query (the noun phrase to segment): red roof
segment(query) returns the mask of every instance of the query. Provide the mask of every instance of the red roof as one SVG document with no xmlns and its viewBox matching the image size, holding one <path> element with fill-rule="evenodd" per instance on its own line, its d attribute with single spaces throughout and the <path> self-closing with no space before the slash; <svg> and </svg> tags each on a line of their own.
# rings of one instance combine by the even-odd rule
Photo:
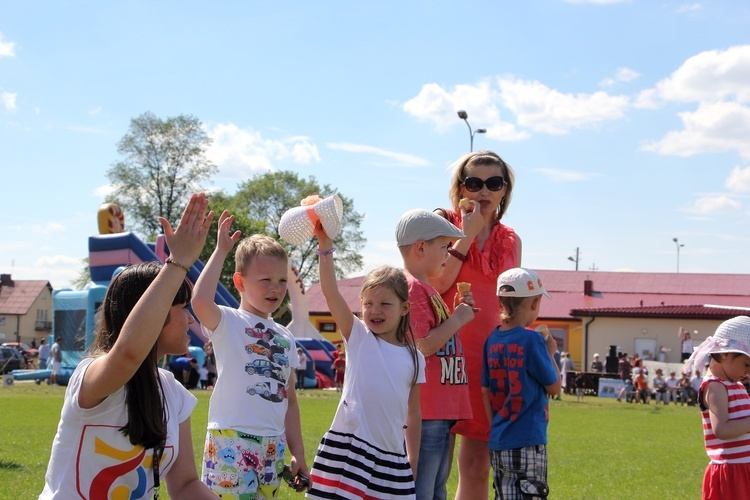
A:
<svg viewBox="0 0 750 500">
<path fill-rule="evenodd" d="M 537 270 L 552 298 L 543 302 L 540 318 L 549 319 L 569 319 L 573 310 L 649 308 L 667 306 L 718 305 L 744 308 L 750 306 L 750 275 L 744 274 L 653 273 Z M 587 280 L 590 281 L 591 295 L 584 295 Z"/>
<path fill-rule="evenodd" d="M 13 315 L 26 315 L 35 301 L 46 287 L 51 295 L 52 287 L 48 281 L 24 280 L 15 280 L 11 281 L 8 277 L 0 287 L 0 314 Z"/>
<path fill-rule="evenodd" d="M 750 308 L 741 308 L 722 306 L 690 305 L 674 306 L 639 307 L 629 308 L 607 308 L 575 309 L 571 311 L 571 316 L 580 317 L 589 317 L 593 316 L 604 317 L 631 317 L 646 318 L 650 317 L 667 318 L 694 319 L 716 319 L 723 320 L 735 317 L 741 315 L 750 315 Z"/>
<path fill-rule="evenodd" d="M 571 319 L 573 310 L 577 313 L 592 310 L 607 311 L 612 314 L 616 311 L 622 311 L 624 316 L 636 314 L 636 307 L 644 314 L 650 310 L 655 314 L 660 307 L 663 314 L 677 314 L 676 310 L 670 311 L 669 306 L 681 306 L 687 308 L 681 311 L 686 315 L 693 314 L 713 314 L 702 309 L 703 305 L 714 305 L 744 308 L 750 307 L 750 274 L 647 273 L 583 271 L 537 270 L 552 298 L 543 302 L 540 319 Z M 339 288 L 353 312 L 360 313 L 359 294 L 363 276 L 339 280 Z M 318 284 L 313 284 L 306 293 L 311 313 L 326 314 L 328 309 Z M 591 295 L 585 295 L 586 281 L 590 281 Z M 736 309 L 729 317 L 750 312 L 746 311 L 738 313 Z"/>
</svg>

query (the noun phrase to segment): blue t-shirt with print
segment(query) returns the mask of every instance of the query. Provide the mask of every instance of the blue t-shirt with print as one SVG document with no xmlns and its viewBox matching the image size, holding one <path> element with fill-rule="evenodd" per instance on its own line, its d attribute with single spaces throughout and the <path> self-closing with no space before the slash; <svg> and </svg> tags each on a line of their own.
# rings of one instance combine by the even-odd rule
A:
<svg viewBox="0 0 750 500">
<path fill-rule="evenodd" d="M 485 343 L 483 353 L 482 386 L 488 389 L 490 403 L 494 417 L 491 423 L 489 448 L 493 450 L 505 450 L 547 443 L 548 401 L 545 387 L 556 382 L 558 376 L 548 352 L 543 337 L 537 332 L 521 327 L 517 327 L 510 330 L 502 331 L 495 329 L 490 335 Z"/>
</svg>

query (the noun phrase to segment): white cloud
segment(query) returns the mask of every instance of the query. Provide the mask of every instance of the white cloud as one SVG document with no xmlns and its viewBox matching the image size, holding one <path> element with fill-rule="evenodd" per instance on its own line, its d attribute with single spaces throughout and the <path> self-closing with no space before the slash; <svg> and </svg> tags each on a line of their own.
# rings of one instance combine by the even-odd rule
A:
<svg viewBox="0 0 750 500">
<path fill-rule="evenodd" d="M 15 57 L 15 42 L 10 42 L 4 41 L 2 33 L 0 33 L 0 58 L 5 57 Z"/>
<path fill-rule="evenodd" d="M 8 112 L 13 113 L 17 111 L 17 106 L 16 102 L 17 98 L 17 93 L 0 92 L 0 103 Z"/>
<path fill-rule="evenodd" d="M 102 110 L 103 109 L 99 106 L 96 107 L 91 109 L 88 112 L 89 115 L 94 116 L 98 115 Z"/>
<path fill-rule="evenodd" d="M 675 8 L 675 13 L 681 14 L 684 13 L 691 13 L 701 9 L 701 5 L 698 3 L 694 3 L 690 4 L 686 4 L 680 5 L 676 10 Z"/>
<path fill-rule="evenodd" d="M 519 140 L 527 138 L 529 134 L 517 130 L 514 124 L 502 120 L 499 107 L 500 103 L 498 91 L 492 89 L 490 80 L 486 79 L 474 85 L 458 84 L 451 90 L 447 90 L 435 83 L 425 84 L 418 95 L 402 104 L 404 111 L 420 120 L 431 122 L 439 132 L 444 132 L 449 129 L 458 126 L 464 126 L 457 115 L 457 110 L 465 110 L 468 114 L 468 120 L 474 129 L 481 128 L 487 129 L 486 135 L 492 139 L 508 141 Z"/>
<path fill-rule="evenodd" d="M 604 121 L 621 119 L 628 105 L 628 98 L 624 96 L 612 96 L 602 91 L 591 94 L 565 94 L 536 81 L 528 81 L 508 79 L 500 79 L 501 98 L 504 104 L 516 115 L 518 124 L 525 126 L 535 131 L 558 135 L 568 133 L 571 129 L 594 125 Z"/>
<path fill-rule="evenodd" d="M 744 169 L 739 166 L 735 166 L 730 175 L 725 182 L 725 186 L 732 191 L 737 192 L 746 192 L 750 193 L 750 167 Z"/>
<path fill-rule="evenodd" d="M 702 214 L 720 214 L 734 212 L 741 208 L 741 204 L 739 202 L 724 195 L 717 195 L 715 196 L 706 196 L 697 199 L 692 206 L 685 209 L 688 212 Z"/>
<path fill-rule="evenodd" d="M 389 160 L 388 166 L 417 167 L 429 166 L 431 162 L 417 156 L 404 153 L 393 152 L 370 146 L 347 143 L 328 143 L 326 146 L 331 149 L 355 153 L 363 153 L 383 157 Z"/>
<path fill-rule="evenodd" d="M 526 81 L 505 76 L 493 81 L 486 79 L 474 85 L 458 85 L 451 89 L 446 89 L 434 83 L 424 85 L 417 96 L 404 103 L 403 110 L 421 120 L 429 121 L 441 132 L 460 125 L 456 114 L 457 110 L 466 110 L 473 129 L 486 128 L 488 138 L 507 141 L 527 139 L 530 133 L 518 127 L 525 127 L 533 131 L 557 135 L 568 133 L 571 129 L 595 125 L 604 121 L 620 119 L 629 105 L 627 96 L 613 96 L 601 91 L 591 94 L 566 94 L 535 81 Z M 516 116 L 516 125 L 501 118 L 501 107 L 509 110 Z M 637 72 L 622 67 L 619 73 L 621 79 L 637 78 Z"/>
<path fill-rule="evenodd" d="M 695 112 L 685 112 L 679 114 L 684 126 L 683 130 L 669 132 L 663 139 L 645 144 L 641 149 L 647 151 L 652 151 L 660 154 L 686 157 L 701 153 L 736 150 L 743 158 L 750 158 L 750 108 L 741 105 L 733 102 L 722 102 L 713 104 L 702 104 Z"/>
<path fill-rule="evenodd" d="M 96 197 L 105 200 L 115 190 L 114 186 L 110 184 L 105 184 L 107 185 L 102 185 L 95 188 L 94 192 L 92 194 Z"/>
<path fill-rule="evenodd" d="M 655 88 L 655 94 L 660 98 L 666 101 L 691 102 L 715 102 L 721 100 L 734 99 L 740 102 L 750 102 L 750 45 L 743 45 L 731 47 L 724 51 L 716 50 L 702 52 L 688 59 L 673 73 L 669 77 L 658 82 Z"/>
<path fill-rule="evenodd" d="M 275 170 L 272 162 L 289 160 L 302 164 L 308 164 L 321 161 L 317 147 L 309 137 L 299 136 L 291 137 L 281 140 L 275 140 L 263 139 L 259 132 L 249 128 L 242 129 L 232 123 L 216 125 L 206 132 L 214 141 L 207 153 L 208 158 L 218 165 L 223 176 L 247 176 L 258 172 L 271 171 Z"/>
<path fill-rule="evenodd" d="M 622 67 L 617 69 L 614 76 L 606 78 L 600 82 L 600 86 L 607 87 L 613 86 L 618 83 L 625 83 L 633 81 L 640 77 L 640 74 L 634 70 L 626 67 Z"/>
<path fill-rule="evenodd" d="M 555 182 L 570 182 L 587 181 L 600 176 L 600 173 L 585 172 L 566 170 L 542 168 L 533 169 L 547 176 L 551 180 Z"/>
</svg>

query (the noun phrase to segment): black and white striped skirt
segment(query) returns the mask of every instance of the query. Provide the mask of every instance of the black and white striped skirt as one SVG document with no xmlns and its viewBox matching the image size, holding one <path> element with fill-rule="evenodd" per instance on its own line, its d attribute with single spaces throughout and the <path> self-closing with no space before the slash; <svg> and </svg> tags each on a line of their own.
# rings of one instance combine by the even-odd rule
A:
<svg viewBox="0 0 750 500">
<path fill-rule="evenodd" d="M 314 487 L 307 493 L 307 498 L 336 499 L 362 499 L 415 498 L 415 487 L 412 470 L 405 454 L 386 452 L 352 435 L 329 430 L 323 437 L 316 453 L 311 473 Z"/>
</svg>

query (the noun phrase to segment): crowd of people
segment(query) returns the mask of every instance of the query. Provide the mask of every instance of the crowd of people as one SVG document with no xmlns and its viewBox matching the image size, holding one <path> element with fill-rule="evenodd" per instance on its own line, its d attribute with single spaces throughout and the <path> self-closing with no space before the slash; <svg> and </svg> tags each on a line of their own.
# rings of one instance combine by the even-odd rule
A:
<svg viewBox="0 0 750 500">
<path fill-rule="evenodd" d="M 521 266 L 521 242 L 514 230 L 500 222 L 510 202 L 515 179 L 512 169 L 495 153 L 483 151 L 462 156 L 452 165 L 449 209 L 406 211 L 396 225 L 396 239 L 404 269 L 383 265 L 366 274 L 360 292 L 361 316 L 355 316 L 337 286 L 334 241 L 341 229 L 341 199 L 312 196 L 302 201 L 301 211 L 290 210 L 287 230 L 278 232 L 288 242 L 316 239 L 321 290 L 342 337 L 340 400 L 329 429 L 322 436 L 312 464 L 306 462 L 298 397 L 304 364 L 290 331 L 272 319 L 287 289 L 287 253 L 278 241 L 263 235 L 245 236 L 231 227 L 235 217 L 225 210 L 218 216 L 215 248 L 193 288 L 185 276 L 200 254 L 215 217 L 204 194 L 192 195 L 176 228 L 160 217 L 170 255 L 163 265 L 149 262 L 128 267 L 114 277 L 103 301 L 91 356 L 80 362 L 70 378 L 41 498 L 127 496 L 135 498 L 157 495 L 162 479 L 171 498 L 275 498 L 283 481 L 310 498 L 446 498 L 446 484 L 455 454 L 458 468 L 457 499 L 487 499 L 491 483 L 499 498 L 547 497 L 547 443 L 549 399 L 558 396 L 563 384 L 573 384 L 583 397 L 580 372 L 572 381 L 563 378 L 571 361 L 567 352 L 557 364 L 557 342 L 546 327 L 530 330 L 549 294 L 538 274 Z M 633 389 L 624 396 L 645 403 L 658 394 L 657 404 L 686 399 L 715 410 L 726 404 L 718 385 L 701 378 L 699 387 L 656 372 L 651 384 L 642 361 L 621 360 L 621 376 Z M 212 387 L 200 472 L 195 465 L 189 418 L 197 400 L 187 387 Z M 158 368 L 160 358 L 187 353 L 187 329 L 194 320 L 186 308 L 190 304 L 208 340 L 204 367 L 187 358 L 169 370 Z M 704 350 L 713 356 L 708 373 L 734 381 L 750 371 L 748 352 L 721 350 L 723 343 Z M 234 252 L 233 284 L 241 296 L 238 309 L 213 302 L 224 262 Z M 743 352 L 744 368 L 728 352 Z"/>
</svg>

